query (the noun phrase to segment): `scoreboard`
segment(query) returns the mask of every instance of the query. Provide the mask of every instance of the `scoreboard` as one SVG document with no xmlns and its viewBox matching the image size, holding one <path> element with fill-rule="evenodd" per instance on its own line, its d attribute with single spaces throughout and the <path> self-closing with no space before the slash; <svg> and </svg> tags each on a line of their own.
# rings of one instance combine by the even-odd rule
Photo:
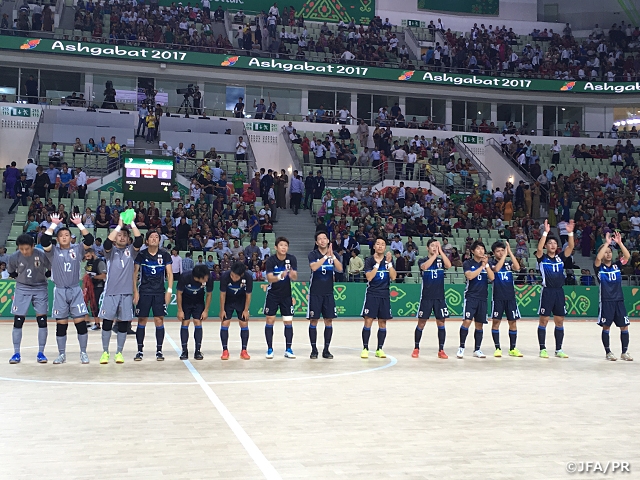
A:
<svg viewBox="0 0 640 480">
<path fill-rule="evenodd" d="M 174 182 L 174 157 L 154 156 L 129 155 L 124 157 L 124 166 L 123 189 L 124 199 L 138 201 L 142 200 L 147 201 L 151 200 L 161 202 L 170 201 L 171 197 L 171 192 Z"/>
</svg>

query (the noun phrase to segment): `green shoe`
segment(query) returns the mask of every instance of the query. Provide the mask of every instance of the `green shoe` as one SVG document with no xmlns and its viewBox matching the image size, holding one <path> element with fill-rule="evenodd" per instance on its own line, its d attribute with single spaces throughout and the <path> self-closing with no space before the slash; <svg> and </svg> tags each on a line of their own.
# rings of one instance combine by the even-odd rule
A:
<svg viewBox="0 0 640 480">
<path fill-rule="evenodd" d="M 102 357 L 101 355 L 99 363 L 102 364 L 107 364 L 109 363 L 110 355 L 108 352 L 103 352 Z"/>
<path fill-rule="evenodd" d="M 523 354 L 516 348 L 513 349 L 509 351 L 509 356 L 518 357 L 523 357 Z"/>
<path fill-rule="evenodd" d="M 116 352 L 115 358 L 115 362 L 118 364 L 123 364 L 124 362 L 124 358 L 121 352 L 117 353 Z"/>
<path fill-rule="evenodd" d="M 569 358 L 569 356 L 561 350 L 559 350 L 555 352 L 555 356 L 559 358 Z"/>
<path fill-rule="evenodd" d="M 544 349 L 540 351 L 540 358 L 549 358 L 549 357 L 548 353 L 546 349 Z"/>
<path fill-rule="evenodd" d="M 361 357 L 362 359 L 366 359 L 369 358 L 369 353 L 368 349 L 364 348 L 361 353 Z"/>
<path fill-rule="evenodd" d="M 494 357 L 496 357 L 497 358 L 502 357 L 502 353 L 501 349 L 496 349 L 494 353 Z"/>
<path fill-rule="evenodd" d="M 382 349 L 377 349 L 375 355 L 377 358 L 386 358 L 386 354 L 384 353 Z"/>
</svg>

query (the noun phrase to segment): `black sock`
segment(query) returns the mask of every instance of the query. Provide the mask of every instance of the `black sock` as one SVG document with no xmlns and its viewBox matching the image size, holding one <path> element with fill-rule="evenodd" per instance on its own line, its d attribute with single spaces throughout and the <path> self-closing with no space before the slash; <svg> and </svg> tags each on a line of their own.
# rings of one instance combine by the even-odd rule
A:
<svg viewBox="0 0 640 480">
<path fill-rule="evenodd" d="M 603 329 L 601 335 L 602 342 L 604 347 L 605 351 L 607 354 L 611 352 L 610 347 L 610 331 L 608 330 Z"/>
<path fill-rule="evenodd" d="M 556 351 L 561 350 L 564 336 L 564 331 L 563 327 L 557 327 L 556 325 L 554 332 L 556 347 Z"/>
<path fill-rule="evenodd" d="M 480 350 L 483 337 L 483 331 L 484 330 L 480 329 L 481 330 L 475 329 L 474 334 L 474 339 L 475 343 L 474 347 L 474 351 L 476 351 Z"/>
<path fill-rule="evenodd" d="M 309 336 L 310 342 L 312 349 L 312 351 L 317 351 L 316 343 L 317 341 L 317 327 L 314 325 L 310 324 L 309 327 Z"/>
<path fill-rule="evenodd" d="M 325 325 L 324 332 L 324 350 L 322 351 L 328 352 L 332 337 L 333 330 L 332 325 Z"/>
<path fill-rule="evenodd" d="M 443 350 L 444 348 L 445 341 L 446 337 L 446 330 L 444 325 L 440 326 L 438 326 L 438 333 L 439 351 Z"/>
<path fill-rule="evenodd" d="M 181 326 L 180 333 L 181 343 L 183 352 L 184 351 L 186 351 L 188 347 L 189 330 L 189 326 Z"/>
<path fill-rule="evenodd" d="M 164 326 L 157 326 L 156 329 L 157 352 L 162 352 L 163 345 L 165 334 Z"/>
<path fill-rule="evenodd" d="M 627 330 L 621 330 L 621 335 L 622 353 L 627 353 L 627 351 L 629 343 L 629 331 Z"/>
<path fill-rule="evenodd" d="M 285 325 L 284 332 L 286 344 L 286 349 L 291 349 L 292 347 L 293 332 L 293 328 L 292 325 Z"/>
<path fill-rule="evenodd" d="M 247 327 L 242 327 L 241 330 L 240 334 L 241 336 L 242 350 L 246 350 L 247 348 L 249 336 L 249 328 Z"/>
<path fill-rule="evenodd" d="M 540 350 L 545 350 L 546 348 L 546 327 L 539 325 L 538 328 L 537 332 Z"/>
<path fill-rule="evenodd" d="M 386 328 L 379 328 L 377 334 L 378 345 L 377 346 L 377 350 L 381 350 L 384 344 L 386 337 Z"/>
<path fill-rule="evenodd" d="M 463 325 L 460 328 L 460 348 L 465 348 L 466 339 L 468 334 L 468 328 Z"/>
<path fill-rule="evenodd" d="M 362 336 L 363 348 L 368 350 L 368 345 L 370 337 L 370 328 L 368 327 L 363 327 L 362 334 Z"/>
<path fill-rule="evenodd" d="M 265 326 L 265 337 L 268 348 L 268 349 L 272 349 L 273 333 L 273 325 L 267 324 Z"/>
<path fill-rule="evenodd" d="M 517 330 L 509 330 L 510 348 L 510 350 L 514 350 L 516 348 L 517 334 Z"/>
<path fill-rule="evenodd" d="M 222 326 L 221 325 L 220 332 L 220 337 L 223 351 L 228 349 L 228 337 L 229 339 L 228 327 Z"/>
<path fill-rule="evenodd" d="M 138 325 L 136 331 L 136 338 L 138 346 L 138 351 L 141 352 L 143 351 L 145 334 L 145 329 L 146 331 L 145 325 Z"/>
<path fill-rule="evenodd" d="M 200 351 L 203 337 L 203 331 L 202 326 L 195 326 L 194 331 L 195 349 L 196 351 Z"/>
<path fill-rule="evenodd" d="M 419 349 L 420 345 L 421 338 L 422 336 L 423 330 L 416 326 L 415 332 L 414 333 L 414 337 L 415 349 Z"/>
<path fill-rule="evenodd" d="M 491 331 L 494 344 L 496 349 L 501 349 L 500 345 L 500 341 L 499 336 L 500 338 L 500 333 L 499 329 L 492 329 Z"/>
</svg>

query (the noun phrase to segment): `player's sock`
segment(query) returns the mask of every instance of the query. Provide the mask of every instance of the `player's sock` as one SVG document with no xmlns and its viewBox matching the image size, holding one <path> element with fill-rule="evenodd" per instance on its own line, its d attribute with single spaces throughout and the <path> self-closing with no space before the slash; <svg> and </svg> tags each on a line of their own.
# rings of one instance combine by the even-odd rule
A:
<svg viewBox="0 0 640 480">
<path fill-rule="evenodd" d="M 627 351 L 629 343 L 629 331 L 627 330 L 621 330 L 621 335 L 622 353 L 627 353 Z"/>
<path fill-rule="evenodd" d="M 474 339 L 475 343 L 474 347 L 474 351 L 476 351 L 480 350 L 483 337 L 483 330 L 481 329 L 475 329 L 474 334 Z"/>
<path fill-rule="evenodd" d="M 268 349 L 272 349 L 273 333 L 273 325 L 267 324 L 265 324 L 265 337 L 268 348 Z"/>
<path fill-rule="evenodd" d="M 370 337 L 370 327 L 363 327 L 362 334 L 363 349 L 368 349 L 368 345 Z"/>
<path fill-rule="evenodd" d="M 537 332 L 540 350 L 545 350 L 546 348 L 546 327 L 539 325 L 538 328 Z"/>
<path fill-rule="evenodd" d="M 325 325 L 324 332 L 324 351 L 328 351 L 331 342 L 333 330 L 332 325 Z"/>
<path fill-rule="evenodd" d="M 145 334 L 146 327 L 147 326 L 138 324 L 137 326 L 136 333 L 136 338 L 138 346 L 138 351 L 141 352 L 143 351 Z"/>
<path fill-rule="evenodd" d="M 47 326 L 42 327 L 38 328 L 38 335 L 39 353 L 43 353 L 45 348 L 48 336 L 48 330 Z"/>
<path fill-rule="evenodd" d="M 160 326 L 156 326 L 156 336 L 157 348 L 157 352 L 162 352 L 163 345 L 165 334 L 164 324 Z"/>
<path fill-rule="evenodd" d="M 107 330 L 103 328 L 101 332 L 102 342 L 103 348 L 103 352 L 108 352 L 109 350 L 109 345 L 111 337 L 112 332 L 111 329 Z"/>
<path fill-rule="evenodd" d="M 512 350 L 516 348 L 517 334 L 517 330 L 509 330 L 510 348 L 510 350 Z"/>
<path fill-rule="evenodd" d="M 492 329 L 491 331 L 494 344 L 496 349 L 501 349 L 500 344 L 500 338 L 499 340 L 500 335 L 500 331 L 496 329 L 497 330 Z"/>
<path fill-rule="evenodd" d="M 246 350 L 247 348 L 249 336 L 249 328 L 247 327 L 242 327 L 240 333 L 241 338 L 242 350 Z"/>
<path fill-rule="evenodd" d="M 463 325 L 460 328 L 460 348 L 465 348 L 466 340 L 468 333 L 468 328 Z"/>
<path fill-rule="evenodd" d="M 194 331 L 194 335 L 195 347 L 196 351 L 200 351 L 201 349 L 202 342 L 203 338 L 203 330 L 201 325 L 199 326 L 195 326 Z"/>
<path fill-rule="evenodd" d="M 189 330 L 189 326 L 187 325 L 182 325 L 180 331 L 181 346 L 183 351 L 186 351 L 188 347 Z"/>
<path fill-rule="evenodd" d="M 293 328 L 291 324 L 287 325 L 285 325 L 284 332 L 286 344 L 286 349 L 291 349 L 292 345 L 293 333 Z"/>
<path fill-rule="evenodd" d="M 379 328 L 377 332 L 377 339 L 378 343 L 377 346 L 377 350 L 381 350 L 383 347 L 386 337 L 386 328 Z"/>
<path fill-rule="evenodd" d="M 22 337 L 22 328 L 16 328 L 14 327 L 12 331 L 12 337 L 14 349 L 14 353 L 20 353 L 20 349 Z"/>
<path fill-rule="evenodd" d="M 122 332 L 118 330 L 117 333 L 117 348 L 116 353 L 122 353 L 127 337 L 127 332 Z"/>
<path fill-rule="evenodd" d="M 444 348 L 445 341 L 446 337 L 446 330 L 444 325 L 440 326 L 438 326 L 438 334 L 439 350 L 443 350 Z"/>
<path fill-rule="evenodd" d="M 86 353 L 88 342 L 88 333 L 83 333 L 85 334 L 78 334 L 78 338 L 80 349 L 80 351 Z"/>
<path fill-rule="evenodd" d="M 311 346 L 313 351 L 317 350 L 316 344 L 317 340 L 317 327 L 314 325 L 310 324 L 309 327 L 309 337 Z"/>
<path fill-rule="evenodd" d="M 220 338 L 222 346 L 223 351 L 228 349 L 228 337 L 229 339 L 228 327 L 222 326 L 221 325 L 220 332 Z"/>
<path fill-rule="evenodd" d="M 416 326 L 416 328 L 414 334 L 414 339 L 415 349 L 419 349 L 420 345 L 421 338 L 422 336 L 423 330 Z"/>
<path fill-rule="evenodd" d="M 601 337 L 602 341 L 605 351 L 607 354 L 611 352 L 610 347 L 610 330 L 608 330 L 602 329 Z"/>
<path fill-rule="evenodd" d="M 564 331 L 563 327 L 557 327 L 556 325 L 554 332 L 556 347 L 556 351 L 561 350 L 564 336 Z"/>
</svg>

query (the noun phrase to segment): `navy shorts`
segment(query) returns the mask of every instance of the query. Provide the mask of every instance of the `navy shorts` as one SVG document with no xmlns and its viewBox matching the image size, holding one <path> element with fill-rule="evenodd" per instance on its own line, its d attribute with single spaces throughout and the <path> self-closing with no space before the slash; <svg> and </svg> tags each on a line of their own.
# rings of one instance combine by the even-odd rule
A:
<svg viewBox="0 0 640 480">
<path fill-rule="evenodd" d="M 492 319 L 497 320 L 502 320 L 503 314 L 506 314 L 507 321 L 513 321 L 521 319 L 521 317 L 517 303 L 515 299 L 516 298 L 508 300 L 492 300 Z"/>
<path fill-rule="evenodd" d="M 279 309 L 281 316 L 293 316 L 294 310 L 292 299 L 290 296 L 282 298 L 275 297 L 274 295 L 268 293 L 265 300 L 264 308 L 264 312 L 265 316 L 276 316 Z"/>
<path fill-rule="evenodd" d="M 192 318 L 195 320 L 199 320 L 204 312 L 204 304 L 200 304 L 196 303 L 192 304 L 186 304 L 183 302 L 182 308 L 184 315 L 184 320 L 189 320 Z"/>
<path fill-rule="evenodd" d="M 446 303 L 445 299 L 425 299 L 421 299 L 419 308 L 416 317 L 419 319 L 429 319 L 433 311 L 436 320 L 443 320 L 449 317 L 449 312 Z"/>
<path fill-rule="evenodd" d="M 599 311 L 598 326 L 611 326 L 614 322 L 617 327 L 629 326 L 629 320 L 624 301 L 614 301 L 610 302 L 600 302 Z"/>
<path fill-rule="evenodd" d="M 238 320 L 244 321 L 242 316 L 245 306 L 243 302 L 242 304 L 235 302 L 230 303 L 225 303 L 225 316 L 226 320 L 232 320 L 235 311 Z"/>
<path fill-rule="evenodd" d="M 140 295 L 138 303 L 136 306 L 136 317 L 148 318 L 151 311 L 153 312 L 153 317 L 162 317 L 166 315 L 166 308 L 164 294 L 156 294 L 152 295 Z"/>
<path fill-rule="evenodd" d="M 361 315 L 365 317 L 381 320 L 389 320 L 393 318 L 390 303 L 390 298 L 386 298 L 374 297 L 365 295 L 365 299 Z"/>
<path fill-rule="evenodd" d="M 538 314 L 541 316 L 565 316 L 566 314 L 565 294 L 562 288 L 551 289 L 543 287 L 542 289 Z"/>
<path fill-rule="evenodd" d="M 310 293 L 307 314 L 306 318 L 316 320 L 321 317 L 325 319 L 333 319 L 337 318 L 336 306 L 334 297 L 332 294 L 326 295 L 311 295 Z"/>
<path fill-rule="evenodd" d="M 464 302 L 463 311 L 463 320 L 473 320 L 475 322 L 484 324 L 488 323 L 487 320 L 487 302 L 486 300 L 471 298 L 465 298 Z"/>
</svg>

